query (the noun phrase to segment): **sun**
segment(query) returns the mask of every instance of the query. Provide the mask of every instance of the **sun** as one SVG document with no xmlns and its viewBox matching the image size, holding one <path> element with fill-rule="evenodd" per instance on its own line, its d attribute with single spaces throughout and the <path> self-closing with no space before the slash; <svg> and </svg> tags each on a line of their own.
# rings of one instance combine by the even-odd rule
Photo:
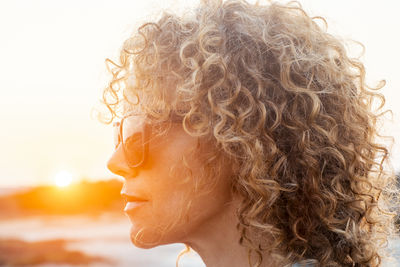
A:
<svg viewBox="0 0 400 267">
<path fill-rule="evenodd" d="M 61 187 L 65 187 L 71 184 L 73 177 L 71 173 L 67 171 L 61 171 L 57 173 L 54 178 L 54 183 L 55 181 L 56 186 Z"/>
</svg>

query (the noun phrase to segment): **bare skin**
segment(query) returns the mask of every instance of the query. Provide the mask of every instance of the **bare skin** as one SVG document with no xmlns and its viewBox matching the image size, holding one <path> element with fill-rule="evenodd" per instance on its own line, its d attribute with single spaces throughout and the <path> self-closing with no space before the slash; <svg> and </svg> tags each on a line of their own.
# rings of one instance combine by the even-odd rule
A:
<svg viewBox="0 0 400 267">
<path fill-rule="evenodd" d="M 184 243 L 188 245 L 198 253 L 207 267 L 238 267 L 249 266 L 247 253 L 247 249 L 239 244 L 240 235 L 236 228 L 237 220 L 235 214 L 239 201 L 230 194 L 231 178 L 231 171 L 222 172 L 215 187 L 210 190 L 205 187 L 196 192 L 196 175 L 202 171 L 202 166 L 199 160 L 191 153 L 198 143 L 198 139 L 187 134 L 180 124 L 175 124 L 165 136 L 156 136 L 152 138 L 149 147 L 149 159 L 144 166 L 132 169 L 128 167 L 120 145 L 109 160 L 108 167 L 112 172 L 125 178 L 122 193 L 127 194 L 139 195 L 148 201 L 141 207 L 127 214 L 131 221 L 131 240 L 135 246 L 143 248 L 150 248 L 165 244 Z M 181 166 L 183 155 L 193 174 L 189 179 Z M 263 267 L 278 266 L 268 263 L 268 256 L 264 255 Z M 171 166 L 178 166 L 172 173 Z M 251 262 L 255 263 L 255 254 Z M 223 169 L 231 170 L 229 166 Z M 191 208 L 187 208 L 189 202 Z"/>
<path fill-rule="evenodd" d="M 238 267 L 249 266 L 247 249 L 240 245 L 239 244 L 240 235 L 236 228 L 237 218 L 235 215 L 235 210 L 238 204 L 238 200 L 234 200 L 226 205 L 226 209 L 218 216 L 209 220 L 209 221 L 191 235 L 189 240 L 184 242 L 196 251 L 201 257 L 207 267 L 215 267 L 219 266 L 228 267 Z M 262 267 L 268 267 L 279 266 L 269 262 L 268 255 L 263 255 L 263 262 Z M 254 264 L 257 260 L 253 252 L 252 259 L 252 264 Z"/>
</svg>

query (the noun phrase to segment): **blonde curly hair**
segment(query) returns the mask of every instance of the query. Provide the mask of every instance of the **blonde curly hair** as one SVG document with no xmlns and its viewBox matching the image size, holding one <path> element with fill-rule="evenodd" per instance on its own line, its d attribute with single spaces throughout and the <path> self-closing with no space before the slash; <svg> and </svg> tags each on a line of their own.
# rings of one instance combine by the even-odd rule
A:
<svg viewBox="0 0 400 267">
<path fill-rule="evenodd" d="M 232 179 L 234 193 L 244 199 L 238 211 L 240 243 L 259 256 L 259 261 L 253 266 L 260 266 L 265 251 L 286 265 L 311 258 L 321 266 L 380 266 L 389 235 L 394 232 L 393 221 L 390 205 L 395 204 L 394 174 L 385 168 L 389 152 L 385 145 L 377 141 L 377 124 L 385 99 L 376 91 L 386 85 L 383 80 L 375 87 L 366 86 L 365 68 L 358 58 L 349 58 L 343 41 L 329 33 L 316 23 L 317 18 L 327 24 L 323 17 L 310 17 L 296 0 L 283 5 L 270 1 L 268 5 L 253 4 L 238 0 L 202 1 L 194 11 L 181 16 L 164 12 L 158 21 L 145 23 L 125 42 L 121 50 L 119 64 L 107 59 L 112 79 L 103 94 L 103 101 L 110 111 L 109 123 L 129 106 L 139 106 L 155 120 L 166 120 L 172 111 L 184 116 L 183 126 L 189 134 L 210 139 L 216 152 L 221 151 L 239 168 Z M 253 234 L 268 237 L 266 245 L 251 238 Z M 173 87 L 174 97 L 168 97 L 167 89 Z M 380 102 L 379 108 L 373 108 Z"/>
</svg>

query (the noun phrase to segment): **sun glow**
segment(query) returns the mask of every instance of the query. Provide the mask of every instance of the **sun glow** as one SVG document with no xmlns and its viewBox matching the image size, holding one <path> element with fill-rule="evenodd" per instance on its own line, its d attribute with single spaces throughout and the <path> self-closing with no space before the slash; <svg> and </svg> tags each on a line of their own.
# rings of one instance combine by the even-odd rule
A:
<svg viewBox="0 0 400 267">
<path fill-rule="evenodd" d="M 56 186 L 61 187 L 65 187 L 71 184 L 73 177 L 71 173 L 67 171 L 61 171 L 57 173 L 54 178 L 54 183 L 55 181 Z"/>
</svg>

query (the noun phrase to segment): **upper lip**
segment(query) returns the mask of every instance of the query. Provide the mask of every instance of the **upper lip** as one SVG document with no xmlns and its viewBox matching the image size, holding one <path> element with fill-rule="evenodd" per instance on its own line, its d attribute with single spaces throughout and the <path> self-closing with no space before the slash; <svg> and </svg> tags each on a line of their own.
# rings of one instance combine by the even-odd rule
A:
<svg viewBox="0 0 400 267">
<path fill-rule="evenodd" d="M 121 192 L 121 195 L 122 197 L 125 201 L 126 202 L 144 201 L 147 201 L 147 199 L 145 199 L 142 197 L 131 194 L 127 194 L 123 192 Z"/>
</svg>

